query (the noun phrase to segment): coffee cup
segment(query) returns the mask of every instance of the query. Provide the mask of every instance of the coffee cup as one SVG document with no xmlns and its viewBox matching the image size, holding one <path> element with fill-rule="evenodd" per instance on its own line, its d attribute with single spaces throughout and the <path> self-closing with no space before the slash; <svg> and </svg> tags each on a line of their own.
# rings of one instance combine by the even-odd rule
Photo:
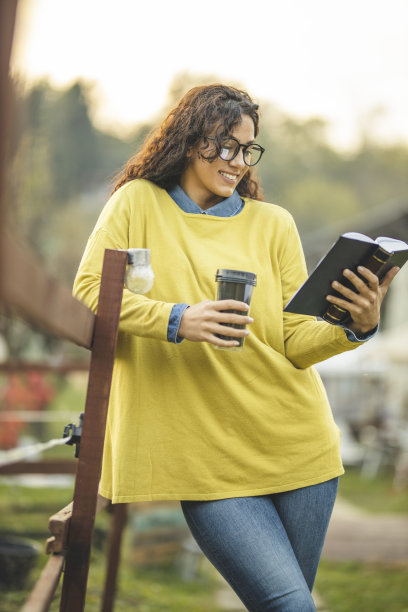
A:
<svg viewBox="0 0 408 612">
<path fill-rule="evenodd" d="M 229 269 L 218 269 L 215 278 L 217 285 L 216 300 L 223 300 L 231 299 L 244 302 L 249 306 L 250 304 L 254 286 L 256 286 L 257 278 L 255 273 L 245 271 Z M 222 347 L 216 346 L 217 349 L 232 350 L 242 350 L 244 343 L 244 337 L 234 337 L 218 334 L 217 335 L 220 339 L 229 340 L 235 339 L 240 344 L 232 347 Z M 221 323 L 223 325 L 237 329 L 245 329 L 246 325 L 231 323 Z M 229 309 L 221 312 L 233 313 L 243 315 L 249 314 L 241 310 Z"/>
</svg>

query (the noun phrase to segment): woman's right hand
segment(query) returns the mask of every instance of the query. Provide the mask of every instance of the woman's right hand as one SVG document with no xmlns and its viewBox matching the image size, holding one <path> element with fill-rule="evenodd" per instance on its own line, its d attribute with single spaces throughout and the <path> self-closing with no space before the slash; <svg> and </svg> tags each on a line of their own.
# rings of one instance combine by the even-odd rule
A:
<svg viewBox="0 0 408 612">
<path fill-rule="evenodd" d="M 213 301 L 207 300 L 191 306 L 185 310 L 182 316 L 178 332 L 178 336 L 194 342 L 208 342 L 217 346 L 224 347 L 232 347 L 240 344 L 232 338 L 238 338 L 246 337 L 250 332 L 245 329 L 237 329 L 220 324 L 223 323 L 232 323 L 242 325 L 246 325 L 252 323 L 253 319 L 245 314 L 250 307 L 244 302 L 229 299 Z M 236 310 L 243 311 L 243 315 L 227 312 L 220 312 L 226 310 Z M 231 336 L 231 340 L 222 340 L 215 335 L 220 334 L 226 336 Z"/>
</svg>

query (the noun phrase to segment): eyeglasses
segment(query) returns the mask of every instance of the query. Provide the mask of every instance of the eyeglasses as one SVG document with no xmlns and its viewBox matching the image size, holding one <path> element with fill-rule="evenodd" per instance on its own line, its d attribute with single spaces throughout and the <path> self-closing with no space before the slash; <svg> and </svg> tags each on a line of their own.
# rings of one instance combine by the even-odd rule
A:
<svg viewBox="0 0 408 612">
<path fill-rule="evenodd" d="M 241 148 L 243 149 L 243 157 L 244 163 L 248 166 L 254 166 L 259 162 L 265 150 L 263 147 L 258 144 L 254 143 L 246 145 L 242 144 L 234 137 L 226 137 L 220 141 L 214 137 L 207 136 L 208 139 L 215 141 L 218 156 L 225 161 L 231 161 L 238 155 Z"/>
</svg>

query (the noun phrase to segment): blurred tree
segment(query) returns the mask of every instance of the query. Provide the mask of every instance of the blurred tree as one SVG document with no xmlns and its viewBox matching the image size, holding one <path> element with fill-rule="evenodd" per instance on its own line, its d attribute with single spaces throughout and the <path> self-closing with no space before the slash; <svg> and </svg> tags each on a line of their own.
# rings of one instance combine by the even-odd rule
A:
<svg viewBox="0 0 408 612">
<path fill-rule="evenodd" d="M 90 121 L 85 85 L 78 82 L 66 90 L 58 92 L 48 113 L 46 128 L 47 139 L 49 150 L 49 157 L 50 171 L 53 177 L 53 191 L 52 195 L 55 203 L 63 202 L 80 192 L 89 189 L 90 182 L 94 182 L 99 175 L 101 151 L 98 145 L 95 129 Z"/>
<path fill-rule="evenodd" d="M 101 205 L 106 198 L 109 189 L 108 184 L 117 168 L 124 163 L 133 150 L 129 141 L 95 129 L 90 118 L 89 97 L 89 87 L 80 81 L 61 91 L 54 88 L 46 81 L 40 81 L 26 91 L 20 82 L 15 83 L 16 117 L 10 160 L 9 185 L 9 201 L 13 203 L 9 208 L 9 223 L 43 255 L 51 260 L 54 266 L 66 259 L 67 247 L 78 261 L 84 241 L 81 231 L 85 222 L 85 232 L 89 232 L 91 225 L 86 223 L 90 210 L 94 220 L 96 207 Z M 67 207 L 76 217 L 76 231 L 69 233 L 69 225 L 61 223 L 63 217 L 67 222 Z M 72 270 L 68 280 L 72 281 Z M 93 197 L 84 194 L 98 194 Z"/>
<path fill-rule="evenodd" d="M 294 214 L 303 234 L 314 230 L 322 225 L 327 225 L 333 223 L 343 218 L 350 218 L 359 211 L 359 201 L 353 190 L 343 183 L 338 183 L 313 175 L 299 179 L 286 187 L 284 197 L 288 207 Z"/>
<path fill-rule="evenodd" d="M 326 135 L 327 125 L 321 118 L 310 118 L 304 122 L 285 115 L 269 104 L 263 104 L 261 131 L 259 140 L 267 149 L 259 168 L 260 178 L 265 191 L 265 200 L 280 204 L 288 209 L 295 217 L 301 233 L 311 230 L 317 225 L 334 223 L 339 217 L 349 216 L 357 212 L 361 207 L 358 196 L 344 177 L 344 166 L 347 160 L 343 155 L 336 151 L 328 144 Z"/>
<path fill-rule="evenodd" d="M 404 144 L 382 144 L 366 140 L 359 149 L 349 156 L 344 168 L 343 181 L 348 183 L 356 192 L 362 208 L 368 208 L 393 199 L 406 199 L 408 191 L 408 146 Z"/>
<path fill-rule="evenodd" d="M 176 74 L 170 85 L 169 90 L 167 95 L 167 99 L 162 112 L 159 114 L 162 116 L 175 106 L 184 94 L 192 88 L 198 86 L 220 83 L 220 78 L 212 74 L 205 74 L 197 75 L 193 74 L 188 71 L 184 71 Z M 239 88 L 243 87 L 238 83 L 229 82 L 229 85 Z"/>
<path fill-rule="evenodd" d="M 9 185 L 9 200 L 12 204 L 8 209 L 9 221 L 25 239 L 38 246 L 43 243 L 46 233 L 46 217 L 52 206 L 52 197 L 54 189 L 49 160 L 49 145 L 47 131 L 47 120 L 50 92 L 49 86 L 44 82 L 40 82 L 25 94 L 21 89 L 15 91 L 18 111 L 16 126 L 14 131 L 13 154 L 10 160 Z"/>
</svg>

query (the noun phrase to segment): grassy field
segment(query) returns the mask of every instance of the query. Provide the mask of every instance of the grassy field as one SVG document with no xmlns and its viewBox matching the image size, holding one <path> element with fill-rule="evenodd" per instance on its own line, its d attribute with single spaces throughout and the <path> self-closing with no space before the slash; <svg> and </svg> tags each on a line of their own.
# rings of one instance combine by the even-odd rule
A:
<svg viewBox="0 0 408 612">
<path fill-rule="evenodd" d="M 137 609 L 141 612 L 216 612 L 214 598 L 216 585 L 212 574 L 201 573 L 193 582 L 186 582 L 181 579 L 175 564 L 158 566 L 148 569 L 135 566 L 131 558 L 131 534 L 127 530 L 120 573 L 119 591 L 116 600 L 116 609 L 121 612 Z M 384 612 L 408 612 L 408 591 L 407 584 L 408 566 L 395 566 L 382 564 L 338 563 L 322 560 L 315 587 L 333 612 Z M 35 539 L 42 547 L 48 534 L 46 528 L 48 516 L 71 500 L 73 489 L 31 488 L 3 482 L 0 486 L 0 530 Z M 401 512 L 407 508 L 407 493 L 392 493 L 391 480 L 385 476 L 375 481 L 361 481 L 357 472 L 349 471 L 341 480 L 341 495 L 350 501 L 379 512 Z M 86 607 L 87 612 L 99 611 L 101 592 L 104 580 L 105 562 L 104 542 L 108 526 L 108 514 L 101 513 L 97 515 L 95 543 L 90 571 Z M 32 574 L 26 590 L 0 590 L 1 612 L 17 612 L 26 598 L 31 587 L 46 561 L 46 556 L 42 553 Z M 50 610 L 57 612 L 58 606 L 57 601 Z"/>
<path fill-rule="evenodd" d="M 368 564 L 349 562 L 338 563 L 323 560 L 320 565 L 316 582 L 316 589 L 332 612 L 408 612 L 408 589 L 407 584 L 408 564 L 404 566 L 379 564 Z"/>
<path fill-rule="evenodd" d="M 345 475 L 340 478 L 339 485 L 339 495 L 346 500 L 365 510 L 370 513 L 391 513 L 408 514 L 408 485 L 403 491 L 396 491 L 392 485 L 392 474 L 388 473 L 381 473 L 374 479 L 369 479 L 361 477 L 358 469 L 348 468 Z"/>
<path fill-rule="evenodd" d="M 323 559 L 320 564 L 315 587 L 332 612 L 408 612 L 408 564 L 388 564 L 374 563 L 338 562 L 327 561 Z M 392 474 L 383 473 L 374 479 L 362 479 L 357 469 L 348 469 L 344 476 L 340 478 L 339 495 L 347 501 L 372 514 L 390 513 L 401 514 L 408 514 L 408 489 L 397 492 L 392 488 Z"/>
<path fill-rule="evenodd" d="M 136 609 L 141 612 L 208 612 L 217 610 L 213 602 L 217 585 L 214 576 L 211 572 L 200 572 L 196 578 L 187 582 L 181 578 L 176 562 L 149 568 L 138 567 L 132 562 L 131 547 L 131 535 L 127 529 L 125 533 L 118 593 L 116 599 L 116 611 L 127 612 Z M 38 542 L 43 550 L 47 536 L 47 523 L 48 517 L 72 499 L 72 489 L 31 488 L 2 483 L 0 487 L 0 531 L 26 537 Z M 104 582 L 106 537 L 109 517 L 105 511 L 97 515 L 94 544 L 90 569 L 86 605 L 86 612 L 99 612 L 101 594 Z M 46 554 L 41 553 L 36 566 L 31 573 L 26 589 L 9 589 L 0 586 L 1 612 L 17 612 L 26 598 L 47 560 Z M 58 593 L 51 608 L 53 612 L 58 611 Z"/>
</svg>

